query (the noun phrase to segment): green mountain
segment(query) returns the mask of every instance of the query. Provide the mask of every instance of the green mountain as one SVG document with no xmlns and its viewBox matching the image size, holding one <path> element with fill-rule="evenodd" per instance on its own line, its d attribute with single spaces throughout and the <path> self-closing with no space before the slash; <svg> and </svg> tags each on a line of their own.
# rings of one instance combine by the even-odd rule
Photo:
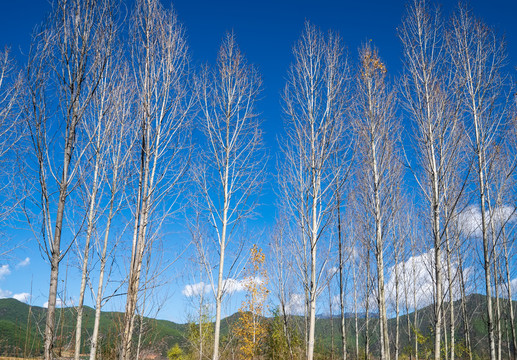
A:
<svg viewBox="0 0 517 360">
<path fill-rule="evenodd" d="M 470 342 L 473 355 L 473 359 L 489 359 L 487 327 L 486 300 L 485 295 L 477 294 L 472 294 L 466 297 L 465 310 L 470 337 Z M 316 322 L 316 350 L 330 359 L 331 349 L 334 349 L 334 354 L 338 355 L 342 354 L 341 347 L 340 317 L 335 314 L 332 319 L 328 316 L 324 319 L 319 318 Z M 434 350 L 434 309 L 432 305 L 416 311 L 417 325 L 416 330 L 418 341 L 419 358 L 429 358 Z M 413 312 L 408 315 L 400 315 L 399 320 L 399 355 L 409 355 L 413 348 L 415 340 L 415 329 L 414 325 L 415 313 Z M 461 301 L 453 301 L 455 317 L 455 346 L 457 359 L 469 359 L 466 340 L 465 324 L 462 314 Z M 501 312 L 502 354 L 502 359 L 508 359 L 508 341 L 511 337 L 507 299 L 499 299 Z M 376 315 L 369 318 L 369 345 L 371 353 L 378 356 L 380 352 L 379 343 L 379 319 Z M 347 352 L 355 359 L 356 347 L 356 333 L 355 318 L 352 314 L 345 319 L 347 338 Z M 358 318 L 359 337 L 359 355 L 363 355 L 366 341 L 365 331 L 366 327 L 366 320 L 364 316 Z M 448 333 L 447 346 L 450 347 L 450 305 L 447 301 L 444 305 L 446 312 L 445 325 L 442 321 L 442 333 Z M 388 321 L 391 345 L 391 355 L 394 356 L 395 348 L 396 318 L 392 317 Z M 517 301 L 513 301 L 513 308 L 517 310 Z M 445 351 L 445 341 L 442 341 L 442 351 Z M 497 299 L 493 299 L 494 310 Z M 403 311 L 402 304 L 399 311 Z"/>
<path fill-rule="evenodd" d="M 43 354 L 43 335 L 46 313 L 46 308 L 31 306 L 14 299 L 0 299 L 0 356 L 37 356 Z M 142 341 L 151 342 L 164 353 L 171 346 L 176 343 L 183 343 L 187 325 L 173 323 L 169 321 L 144 318 L 143 325 L 143 335 Z M 107 358 L 109 354 L 116 351 L 115 346 L 118 340 L 118 336 L 121 332 L 121 326 L 123 318 L 123 313 L 115 312 L 102 312 L 100 326 L 100 346 Z M 56 314 L 56 322 L 57 326 L 56 343 L 57 351 L 65 352 L 70 349 L 75 332 L 76 316 L 76 310 L 72 307 L 57 309 Z M 82 353 L 88 352 L 88 339 L 93 331 L 95 312 L 91 307 L 84 307 L 83 314 L 83 336 Z M 137 326 L 141 326 L 138 321 Z"/>
<path fill-rule="evenodd" d="M 14 356 L 25 357 L 41 355 L 43 350 L 43 334 L 46 312 L 45 308 L 31 306 L 13 299 L 0 299 L 0 356 Z M 142 323 L 143 329 L 142 346 L 163 357 L 169 348 L 178 343 L 183 348 L 187 348 L 188 324 L 179 324 L 164 320 L 145 318 Z M 466 309 L 473 352 L 477 358 L 487 358 L 487 336 L 485 296 L 477 294 L 467 296 Z M 316 350 L 320 358 L 328 358 L 332 351 L 336 356 L 341 353 L 340 320 L 338 316 L 317 318 L 316 325 Z M 100 346 L 103 352 L 103 359 L 112 358 L 116 352 L 116 346 L 121 329 L 123 313 L 114 312 L 103 312 L 101 316 L 100 333 Z M 70 352 L 75 331 L 76 308 L 57 309 L 56 320 L 57 325 L 56 348 L 58 352 Z M 432 305 L 417 311 L 417 330 L 419 342 L 419 352 L 423 358 L 429 353 L 433 347 L 433 325 L 434 311 Z M 399 317 L 400 355 L 407 353 L 414 343 L 414 326 L 415 312 Z M 460 301 L 454 302 L 456 316 L 456 343 L 458 359 L 467 357 L 461 355 L 466 346 L 465 339 L 465 329 Z M 83 322 L 83 353 L 88 353 L 88 339 L 93 330 L 94 309 L 85 306 Z M 350 316 L 346 318 L 347 341 L 348 352 L 354 357 L 355 351 L 355 316 Z M 369 343 L 373 354 L 378 353 L 378 318 L 371 317 L 368 322 L 370 336 Z M 229 333 L 232 326 L 239 318 L 239 313 L 222 320 L 221 330 L 223 338 Z M 363 316 L 358 318 L 360 352 L 364 351 L 366 320 Z M 304 326 L 304 317 L 292 316 L 290 320 L 302 334 Z M 392 317 L 389 321 L 390 336 L 394 340 L 396 319 Z M 508 301 L 501 300 L 502 317 L 506 318 Z M 503 320 L 503 334 L 510 325 Z M 503 349 L 506 349 L 506 334 L 503 340 Z M 445 326 L 449 326 L 448 316 Z M 136 325 L 139 330 L 140 323 Z"/>
</svg>

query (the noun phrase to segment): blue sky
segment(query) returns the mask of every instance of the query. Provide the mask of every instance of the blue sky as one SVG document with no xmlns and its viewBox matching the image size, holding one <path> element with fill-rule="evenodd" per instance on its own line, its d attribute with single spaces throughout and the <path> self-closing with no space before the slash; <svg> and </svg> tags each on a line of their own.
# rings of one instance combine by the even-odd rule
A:
<svg viewBox="0 0 517 360">
<path fill-rule="evenodd" d="M 351 65 L 356 63 L 357 49 L 362 43 L 371 40 L 378 48 L 391 76 L 396 77 L 401 71 L 401 47 L 396 30 L 404 13 L 405 1 L 294 0 L 230 1 L 177 0 L 172 2 L 180 21 L 185 25 L 193 63 L 197 65 L 215 61 L 220 42 L 226 31 L 233 30 L 240 46 L 249 62 L 257 66 L 263 78 L 263 95 L 258 107 L 264 122 L 265 140 L 270 156 L 270 172 L 274 172 L 275 157 L 277 153 L 276 137 L 282 133 L 283 119 L 280 94 L 284 86 L 288 67 L 292 59 L 291 53 L 292 47 L 299 37 L 306 19 L 323 29 L 337 31 L 343 38 Z M 23 247 L 15 251 L 9 264 L 0 263 L 0 296 L 33 292 L 33 305 L 41 305 L 46 301 L 49 271 L 39 251 L 36 241 L 29 241 L 31 234 L 21 231 L 16 231 L 14 242 L 23 241 Z M 0 47 L 10 46 L 18 62 L 23 63 L 21 52 L 27 52 L 31 32 L 36 25 L 44 20 L 50 6 L 47 0 L 0 0 Z M 517 0 L 476 0 L 470 2 L 475 14 L 506 35 L 509 66 L 517 67 Z M 173 276 L 186 265 L 181 260 L 173 268 L 169 290 L 170 298 L 158 317 L 178 321 L 186 321 L 184 307 L 187 303 L 181 292 L 186 280 Z M 274 214 L 274 196 L 271 186 L 275 182 L 272 174 L 264 192 L 260 212 L 265 215 L 254 223 L 271 224 Z M 80 278 L 76 269 L 70 269 L 68 291 L 72 295 Z M 442 1 L 445 16 L 455 7 L 456 1 Z M 64 278 L 66 259 L 62 264 L 62 278 Z M 169 1 L 163 1 L 164 5 L 169 6 Z M 127 6 L 132 7 L 129 0 Z"/>
</svg>

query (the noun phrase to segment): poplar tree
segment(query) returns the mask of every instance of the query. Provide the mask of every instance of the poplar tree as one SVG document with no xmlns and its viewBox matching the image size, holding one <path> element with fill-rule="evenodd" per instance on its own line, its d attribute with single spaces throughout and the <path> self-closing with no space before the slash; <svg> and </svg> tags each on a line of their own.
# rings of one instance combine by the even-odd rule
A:
<svg viewBox="0 0 517 360">
<path fill-rule="evenodd" d="M 285 167 L 280 177 L 282 197 L 285 202 L 288 215 L 292 218 L 296 232 L 294 236 L 298 247 L 297 261 L 307 299 L 308 310 L 307 347 L 307 359 L 312 360 L 314 356 L 315 336 L 316 302 L 321 289 L 320 279 L 325 272 L 325 261 L 318 265 L 318 246 L 328 234 L 329 225 L 335 206 L 334 189 L 342 177 L 341 164 L 334 159 L 344 159 L 345 113 L 347 82 L 347 67 L 340 38 L 331 32 L 327 38 L 314 26 L 307 22 L 303 33 L 293 50 L 294 62 L 290 68 L 284 94 L 287 137 L 281 146 L 285 161 Z"/>
</svg>

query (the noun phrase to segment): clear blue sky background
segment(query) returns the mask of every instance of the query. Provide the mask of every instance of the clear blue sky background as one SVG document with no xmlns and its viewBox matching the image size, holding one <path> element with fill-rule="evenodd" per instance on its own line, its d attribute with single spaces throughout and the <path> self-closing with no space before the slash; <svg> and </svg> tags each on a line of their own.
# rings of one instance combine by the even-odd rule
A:
<svg viewBox="0 0 517 360">
<path fill-rule="evenodd" d="M 177 0 L 172 2 L 180 20 L 185 26 L 193 62 L 197 65 L 215 61 L 220 41 L 227 30 L 233 30 L 236 34 L 238 43 L 250 62 L 256 65 L 262 75 L 264 84 L 263 98 L 258 106 L 264 120 L 265 140 L 270 155 L 270 171 L 275 172 L 276 140 L 282 129 L 283 120 L 280 94 L 284 86 L 287 70 L 292 59 L 291 50 L 301 33 L 305 19 L 325 30 L 335 30 L 343 37 L 352 66 L 356 63 L 358 46 L 370 39 L 377 46 L 391 76 L 396 77 L 401 71 L 401 49 L 396 30 L 400 23 L 405 9 L 405 1 L 369 0 L 252 0 Z M 24 62 L 21 52 L 27 52 L 31 34 L 35 25 L 43 21 L 50 8 L 48 0 L 0 0 L 0 47 L 10 46 L 19 64 Z M 15 294 L 31 291 L 32 282 L 33 305 L 42 305 L 47 298 L 49 270 L 41 256 L 35 241 L 28 241 L 10 262 L 10 273 L 0 278 L 0 292 Z M 496 27 L 501 34 L 505 34 L 508 46 L 509 66 L 513 68 L 517 65 L 517 0 L 475 0 L 470 2 L 475 14 L 489 24 Z M 181 294 L 184 281 L 180 279 L 172 282 L 169 293 L 171 297 L 158 317 L 185 322 L 184 308 L 186 303 Z M 270 225 L 274 212 L 274 198 L 271 187 L 266 186 L 260 212 L 264 214 L 262 221 Z M 443 12 L 446 17 L 457 3 L 456 1 L 442 1 Z M 30 264 L 16 267 L 17 262 L 30 257 Z M 16 241 L 29 239 L 29 234 L 20 232 Z M 79 279 L 78 271 L 70 270 L 69 279 Z M 181 270 L 183 264 L 179 263 L 175 271 Z M 129 12 L 132 2 L 128 0 L 127 5 Z M 163 1 L 165 6 L 170 6 L 170 1 Z M 275 178 L 270 175 L 271 185 Z"/>
</svg>

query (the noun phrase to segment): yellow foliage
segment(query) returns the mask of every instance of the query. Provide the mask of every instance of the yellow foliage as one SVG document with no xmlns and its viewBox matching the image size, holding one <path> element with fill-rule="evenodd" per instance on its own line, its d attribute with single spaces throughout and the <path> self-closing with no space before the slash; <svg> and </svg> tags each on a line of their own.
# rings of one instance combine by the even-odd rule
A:
<svg viewBox="0 0 517 360">
<path fill-rule="evenodd" d="M 240 318 L 234 329 L 234 333 L 239 340 L 239 350 L 243 359 L 253 359 L 257 355 L 262 344 L 267 334 L 267 328 L 264 322 L 264 309 L 269 291 L 267 288 L 268 278 L 265 268 L 265 256 L 261 249 L 254 245 L 251 250 L 250 259 L 250 266 L 246 268 L 247 281 L 245 286 L 246 292 L 246 298 L 243 302 L 239 310 L 240 314 Z"/>
<path fill-rule="evenodd" d="M 376 50 L 371 51 L 368 47 L 364 52 L 361 60 L 362 66 L 361 74 L 363 78 L 369 78 L 373 76 L 377 70 L 382 74 L 385 74 L 387 70 L 383 62 L 379 58 Z"/>
</svg>

